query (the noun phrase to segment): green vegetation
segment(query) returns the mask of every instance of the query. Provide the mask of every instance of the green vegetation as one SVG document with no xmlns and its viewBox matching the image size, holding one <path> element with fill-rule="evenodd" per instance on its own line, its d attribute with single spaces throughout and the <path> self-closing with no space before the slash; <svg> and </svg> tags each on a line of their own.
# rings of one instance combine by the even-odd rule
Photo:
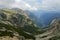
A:
<svg viewBox="0 0 60 40">
<path fill-rule="evenodd" d="M 7 9 L 9 10 L 3 9 L 1 9 L 0 12 L 0 18 L 1 16 L 0 21 L 0 29 L 4 28 L 3 27 L 7 30 L 3 31 L 0 31 L 0 36 L 9 36 L 13 37 L 14 36 L 14 32 L 16 32 L 20 35 L 24 36 L 26 38 L 34 38 L 32 39 L 36 38 L 33 36 L 41 33 L 43 32 L 41 31 L 40 30 L 36 25 L 35 27 L 34 21 L 33 23 L 31 19 L 27 18 L 27 16 L 21 14 L 25 12 L 16 13 L 14 10 L 9 9 L 11 10 Z M 17 12 L 18 12 L 18 11 L 17 10 Z M 3 18 L 4 17 L 6 18 Z M 1 21 L 1 19 L 2 19 L 2 20 Z M 3 21 L 3 22 L 2 23 L 2 21 Z M 12 24 L 12 25 L 11 26 L 11 24 Z"/>
<path fill-rule="evenodd" d="M 55 36 L 55 37 L 48 39 L 51 40 L 60 40 L 60 36 L 58 37 Z"/>
<path fill-rule="evenodd" d="M 20 36 L 21 35 L 24 36 L 26 38 L 34 38 L 33 35 L 30 35 L 24 32 L 24 30 L 21 30 L 23 29 L 19 27 L 15 28 L 15 26 L 8 25 L 1 23 L 0 22 L 0 27 L 5 27 L 6 29 L 6 31 L 0 31 L 1 35 L 0 33 L 0 36 L 13 36 L 13 32 L 18 32 Z M 11 32 L 7 31 L 9 30 L 13 31 Z"/>
</svg>

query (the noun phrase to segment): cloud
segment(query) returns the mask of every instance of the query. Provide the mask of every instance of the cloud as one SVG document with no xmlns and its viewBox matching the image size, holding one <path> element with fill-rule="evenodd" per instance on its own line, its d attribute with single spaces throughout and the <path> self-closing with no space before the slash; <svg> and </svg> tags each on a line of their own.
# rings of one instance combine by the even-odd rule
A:
<svg viewBox="0 0 60 40">
<path fill-rule="evenodd" d="M 52 11 L 59 11 L 60 9 L 60 0 L 40 0 L 42 1 L 36 0 L 32 0 L 34 1 L 30 0 L 26 2 L 28 2 L 30 1 L 30 4 L 36 8 L 38 9 L 36 10 L 44 10 L 47 11 L 45 10 Z"/>
<path fill-rule="evenodd" d="M 24 10 L 38 10 L 35 4 L 36 2 L 37 4 L 37 0 L 0 0 L 0 7 L 3 6 L 7 8 L 12 8 L 16 7 L 20 8 Z M 35 6 L 34 7 L 34 5 L 35 5 Z"/>
<path fill-rule="evenodd" d="M 7 8 L 11 6 L 11 4 L 15 1 L 13 0 L 0 0 L 0 9 L 2 7 L 3 8 Z"/>
<path fill-rule="evenodd" d="M 60 0 L 0 0 L 0 6 L 9 7 L 7 8 L 12 8 L 16 7 L 24 10 L 49 10 L 53 11 L 54 10 L 55 11 L 60 10 Z"/>
<path fill-rule="evenodd" d="M 12 7 L 16 7 L 20 8 L 24 10 L 37 10 L 37 8 L 33 6 L 30 5 L 30 4 L 23 0 L 15 0 L 15 1 L 12 5 Z"/>
<path fill-rule="evenodd" d="M 28 2 L 27 3 L 28 0 L 0 0 L 0 8 L 12 8 L 16 7 L 24 10 L 36 10 L 38 9 L 34 6 L 31 5 L 33 4 L 29 4 L 32 2 L 35 2 L 37 0 L 31 0 L 33 1 L 29 0 L 30 1 Z"/>
<path fill-rule="evenodd" d="M 40 8 L 42 10 L 49 10 L 56 11 L 60 10 L 60 0 L 43 0 L 39 7 L 37 8 Z"/>
</svg>

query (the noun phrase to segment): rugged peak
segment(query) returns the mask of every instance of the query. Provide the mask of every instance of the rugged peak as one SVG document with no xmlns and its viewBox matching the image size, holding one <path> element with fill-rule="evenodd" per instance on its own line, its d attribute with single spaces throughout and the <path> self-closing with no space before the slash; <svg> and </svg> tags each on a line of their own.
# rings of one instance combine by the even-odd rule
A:
<svg viewBox="0 0 60 40">
<path fill-rule="evenodd" d="M 23 10 L 17 10 L 17 9 L 16 10 L 15 9 L 13 10 L 12 9 L 0 9 L 0 26 L 2 29 L 3 30 L 3 26 L 6 30 L 12 30 L 13 32 L 12 33 L 17 32 L 20 35 L 24 36 L 25 38 L 34 38 L 34 35 L 40 33 L 37 31 L 39 29 L 35 26 L 34 22 L 28 16 L 26 16 L 26 12 L 23 11 Z M 9 33 L 9 32 L 6 32 L 6 33 Z M 4 36 L 2 32 L 2 35 Z M 5 31 L 2 31 L 5 32 Z M 9 34 L 8 35 L 9 36 Z M 30 35 L 30 34 L 32 34 Z M 38 33 L 37 32 L 38 32 Z M 1 35 L 1 34 L 0 35 Z M 7 35 L 7 34 L 6 34 Z"/>
</svg>

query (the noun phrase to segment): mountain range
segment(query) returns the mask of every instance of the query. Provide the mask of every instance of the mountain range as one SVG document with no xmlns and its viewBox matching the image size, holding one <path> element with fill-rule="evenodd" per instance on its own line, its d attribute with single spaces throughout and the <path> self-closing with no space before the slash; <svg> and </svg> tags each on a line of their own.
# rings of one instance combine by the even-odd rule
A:
<svg viewBox="0 0 60 40">
<path fill-rule="evenodd" d="M 60 40 L 59 38 L 60 38 L 60 35 L 59 34 L 60 34 L 59 30 L 60 31 L 60 27 L 59 26 L 60 26 L 60 13 L 59 12 L 44 12 L 42 13 L 42 12 L 38 12 L 38 13 L 37 12 L 30 12 L 30 11 L 26 11 L 18 8 L 12 8 L 13 9 L 3 8 L 3 9 L 0 9 L 0 38 L 1 36 L 10 36 L 10 37 L 13 37 L 15 32 L 16 33 L 17 32 L 19 35 L 24 36 L 25 38 L 29 38 L 29 39 L 31 38 L 34 39 L 38 37 L 38 38 L 42 38 L 40 40 L 44 39 L 43 40 L 56 40 L 59 39 Z M 35 37 L 35 34 L 37 37 Z M 43 29 L 42 27 L 44 27 Z M 41 14 L 40 14 L 41 13 Z M 37 14 L 37 15 L 36 14 Z"/>
<path fill-rule="evenodd" d="M 28 14 L 30 18 L 34 21 L 35 21 L 35 23 L 39 26 L 47 27 L 49 25 L 53 19 L 58 18 L 60 17 L 60 12 L 51 11 L 47 12 L 43 11 L 42 12 L 40 11 L 36 11 L 38 12 L 34 11 L 32 12 L 28 11 L 29 14 Z"/>
<path fill-rule="evenodd" d="M 12 34 L 10 34 L 10 31 L 12 31 L 12 33 L 14 32 L 17 32 L 20 35 L 24 36 L 25 38 L 34 38 L 34 35 L 40 34 L 42 32 L 39 27 L 36 26 L 36 24 L 28 16 L 25 11 L 21 10 L 21 9 L 7 9 L 6 7 L 5 9 L 0 9 L 0 29 L 3 29 L 3 28 L 6 29 L 6 30 L 3 31 L 2 30 L 0 36 L 4 36 L 5 35 L 6 36 L 7 34 L 6 33 L 8 33 L 8 36 L 12 35 Z M 3 34 L 5 32 L 5 34 Z M 10 30 L 10 31 L 7 30 Z M 5 31 L 6 31 L 6 32 Z"/>
<path fill-rule="evenodd" d="M 46 30 L 47 31 L 39 35 L 36 35 L 36 40 L 39 40 L 37 39 L 42 40 L 60 40 L 60 18 L 55 18 L 57 19 L 53 19 L 49 26 Z M 39 37 L 39 38 L 38 39 L 38 37 Z"/>
</svg>

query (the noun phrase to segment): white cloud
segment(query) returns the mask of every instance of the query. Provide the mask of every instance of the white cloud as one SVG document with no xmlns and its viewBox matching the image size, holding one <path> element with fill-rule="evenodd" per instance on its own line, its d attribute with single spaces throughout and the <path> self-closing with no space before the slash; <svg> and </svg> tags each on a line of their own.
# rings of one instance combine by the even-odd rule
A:
<svg viewBox="0 0 60 40">
<path fill-rule="evenodd" d="M 60 10 L 60 0 L 43 0 L 39 7 L 41 10 L 56 10 L 54 11 Z"/>
<path fill-rule="evenodd" d="M 36 6 L 33 5 L 35 4 L 37 0 L 0 0 L 0 5 L 10 8 L 16 7 L 20 8 L 24 10 L 38 10 Z"/>
<path fill-rule="evenodd" d="M 36 10 L 38 9 L 34 6 L 31 6 L 33 5 L 28 3 L 30 2 L 31 3 L 31 0 L 28 2 L 27 1 L 29 0 L 0 0 L 0 7 L 3 6 L 8 8 L 12 8 L 16 7 L 24 10 Z M 35 0 L 34 1 L 32 0 L 33 3 Z"/>
<path fill-rule="evenodd" d="M 7 8 L 11 6 L 11 4 L 15 1 L 13 0 L 0 0 L 0 8 L 2 6 L 7 7 Z"/>
<path fill-rule="evenodd" d="M 20 8 L 24 10 L 56 10 L 54 11 L 59 10 L 60 10 L 60 0 L 40 0 L 42 1 L 36 0 L 0 0 L 0 5 L 2 5 L 6 7 L 10 7 L 8 8 L 12 7 L 16 7 Z"/>
<path fill-rule="evenodd" d="M 33 6 L 32 6 L 28 3 L 22 0 L 15 0 L 15 1 L 12 5 L 12 7 L 16 7 L 20 8 L 24 10 L 37 10 L 37 8 Z"/>
</svg>

